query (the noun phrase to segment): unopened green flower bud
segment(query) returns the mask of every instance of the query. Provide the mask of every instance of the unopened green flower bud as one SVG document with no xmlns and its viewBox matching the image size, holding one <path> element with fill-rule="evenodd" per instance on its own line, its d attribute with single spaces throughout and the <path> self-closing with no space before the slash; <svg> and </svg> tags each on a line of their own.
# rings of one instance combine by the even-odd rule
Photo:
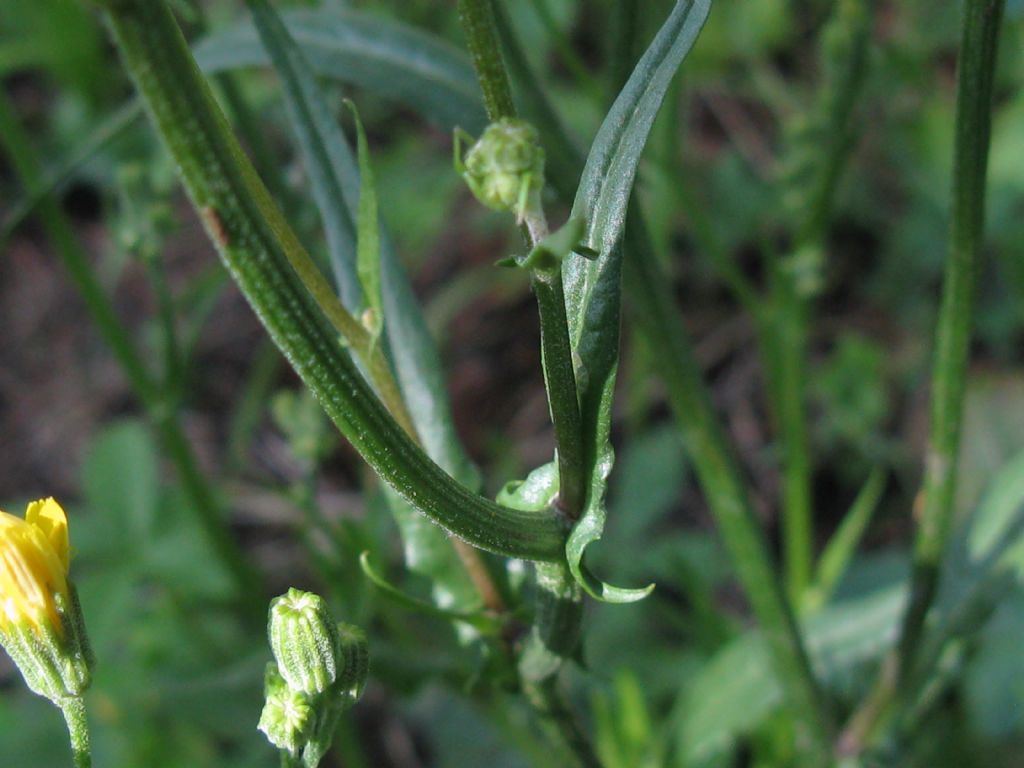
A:
<svg viewBox="0 0 1024 768">
<path fill-rule="evenodd" d="M 280 673 L 291 688 L 312 695 L 321 693 L 333 684 L 338 675 L 340 654 L 338 630 L 323 599 L 315 594 L 290 588 L 286 594 L 274 599 L 270 607 L 268 634 L 273 653 L 278 663 Z"/>
<path fill-rule="evenodd" d="M 276 665 L 270 662 L 267 667 L 265 675 L 265 704 L 257 727 L 275 747 L 295 754 L 307 743 L 313 718 L 313 714 L 309 699 L 305 693 L 291 688 L 280 674 Z"/>
<path fill-rule="evenodd" d="M 538 194 L 543 186 L 545 157 L 536 129 L 525 121 L 506 118 L 490 124 L 466 154 L 461 170 L 463 177 L 474 194 L 482 203 L 493 209 L 503 211 L 515 211 L 521 219 L 532 195 Z"/>
</svg>

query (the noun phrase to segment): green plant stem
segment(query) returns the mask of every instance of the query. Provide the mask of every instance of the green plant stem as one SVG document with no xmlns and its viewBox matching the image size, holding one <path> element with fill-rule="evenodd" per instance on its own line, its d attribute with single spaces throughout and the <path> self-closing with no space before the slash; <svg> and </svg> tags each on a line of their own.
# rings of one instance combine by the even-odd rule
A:
<svg viewBox="0 0 1024 768">
<path fill-rule="evenodd" d="M 84 701 L 80 696 L 61 700 L 60 708 L 67 724 L 74 764 L 75 768 L 91 768 L 92 763 L 90 741 L 86 710 Z"/>
<path fill-rule="evenodd" d="M 832 16 L 822 36 L 821 59 L 825 75 L 810 116 L 811 131 L 825 145 L 817 154 L 810 183 L 803 182 L 791 254 L 776 265 L 773 295 L 774 312 L 762 334 L 769 338 L 767 354 L 775 356 L 774 365 L 768 365 L 777 377 L 772 385 L 783 451 L 783 489 L 782 510 L 783 548 L 788 590 L 794 603 L 800 604 L 810 584 L 814 563 L 815 546 L 811 487 L 813 467 L 809 441 L 807 397 L 809 325 L 814 289 L 801 286 L 801 270 L 821 271 L 820 256 L 824 251 L 838 184 L 854 143 L 852 114 L 861 92 L 867 64 L 874 0 L 844 0 L 835 4 Z"/>
<path fill-rule="evenodd" d="M 991 120 L 992 93 L 1000 24 L 1006 0 L 967 0 L 958 75 L 950 244 L 936 334 L 936 347 L 933 371 L 929 437 L 914 549 L 911 594 L 900 639 L 898 668 L 901 678 L 911 665 L 926 615 L 936 591 L 940 567 L 951 527 L 976 278 L 982 255 L 986 178 Z"/>
<path fill-rule="evenodd" d="M 534 274 L 532 284 L 537 297 L 541 329 L 542 361 L 558 455 L 560 490 L 558 506 L 570 521 L 577 519 L 582 511 L 585 493 L 581 418 L 566 315 L 563 280 L 560 270 L 547 274 Z M 502 56 L 497 26 L 491 0 L 459 0 L 458 7 L 464 33 L 483 96 L 488 118 L 493 121 L 516 116 L 510 83 Z M 532 249 L 546 233 L 547 227 L 540 211 L 532 211 L 526 221 L 527 242 Z"/>
<path fill-rule="evenodd" d="M 787 586 L 792 604 L 799 604 L 810 583 L 814 562 L 814 532 L 811 497 L 811 466 L 806 400 L 808 326 L 809 303 L 796 292 L 790 280 L 785 278 L 778 313 L 773 316 L 774 350 L 777 355 L 776 380 L 773 388 L 777 394 L 777 406 L 783 452 L 782 503 L 783 556 Z"/>
<path fill-rule="evenodd" d="M 374 470 L 414 507 L 451 532 L 480 547 L 508 556 L 536 560 L 556 560 L 564 556 L 565 525 L 552 512 L 527 513 L 499 506 L 469 491 L 448 475 L 408 438 L 362 377 L 317 305 L 332 313 L 330 320 L 343 325 L 349 321 L 329 286 L 313 264 L 253 170 L 212 97 L 166 4 L 149 0 L 108 0 L 102 2 L 125 64 L 136 83 L 154 123 L 179 166 L 184 184 L 223 260 L 266 329 L 330 417 Z"/>
<path fill-rule="evenodd" d="M 564 744 L 568 749 L 567 759 L 573 760 L 568 764 L 577 768 L 601 768 L 601 763 L 574 713 L 568 705 L 562 692 L 558 687 L 558 678 L 553 675 L 539 681 L 531 681 L 524 684 L 524 692 L 535 710 L 543 715 L 542 721 L 556 739 Z"/>
<path fill-rule="evenodd" d="M 919 522 L 915 540 L 909 598 L 896 651 L 886 662 L 871 694 L 851 718 L 838 741 L 842 754 L 858 754 L 879 730 L 895 700 L 908 697 L 926 618 L 937 591 L 940 571 L 951 528 L 976 278 L 982 255 L 986 179 L 991 122 L 992 95 L 999 31 L 1006 0 L 968 0 L 965 9 L 958 72 L 950 232 L 942 298 L 936 331 L 928 446 L 925 458 L 924 478 L 915 513 Z"/>
<path fill-rule="evenodd" d="M 810 666 L 791 607 L 776 572 L 735 461 L 729 449 L 683 327 L 680 322 L 666 283 L 649 256 L 651 249 L 638 207 L 634 205 L 625 233 L 627 252 L 632 256 L 624 264 L 624 286 L 631 299 L 628 308 L 641 333 L 656 354 L 652 356 L 666 387 L 668 400 L 683 433 L 705 495 L 738 576 L 771 649 L 779 680 L 786 690 L 788 706 L 794 711 L 803 766 L 828 766 L 831 753 L 831 717 Z"/>
<path fill-rule="evenodd" d="M 652 360 L 667 388 L 670 404 L 687 442 L 700 482 L 735 569 L 759 624 L 764 628 L 779 679 L 787 693 L 787 699 L 798 721 L 805 766 L 828 765 L 831 753 L 831 715 L 825 707 L 806 654 L 792 611 L 773 566 L 769 551 L 749 501 L 739 469 L 722 432 L 708 392 L 693 357 L 691 345 L 671 294 L 670 283 L 657 267 L 638 203 L 633 203 L 625 231 L 623 283 L 631 316 L 653 351 Z M 502 37 L 509 62 L 514 66 L 519 83 L 545 138 L 559 148 L 567 171 L 551 179 L 563 198 L 570 201 L 574 195 L 573 179 L 579 179 L 584 162 L 541 90 L 507 22 L 502 18 Z"/>
<path fill-rule="evenodd" d="M 559 475 L 559 493 L 555 504 L 570 522 L 580 517 L 585 499 L 585 483 L 582 423 L 567 320 L 563 278 L 561 268 L 548 273 L 536 272 L 531 279 L 538 303 L 541 331 L 542 363 L 556 443 Z M 493 7 L 490 0 L 459 0 L 460 19 L 481 88 L 488 117 L 493 121 L 516 116 L 508 74 L 503 60 Z M 600 765 L 587 737 L 557 689 L 559 662 L 542 679 L 523 679 L 524 693 L 554 741 L 565 746 L 577 765 L 587 768 Z M 548 609 L 540 611 L 532 633 L 551 631 L 559 632 L 563 639 L 578 638 L 582 614 L 578 586 L 572 584 L 578 598 L 560 603 L 545 603 Z M 547 225 L 538 202 L 527 214 L 524 229 L 528 246 L 533 247 L 547 234 Z"/>
<path fill-rule="evenodd" d="M 250 107 L 242 92 L 237 76 L 229 72 L 219 72 L 212 78 L 219 88 L 228 112 L 236 125 L 251 154 L 254 166 L 276 200 L 289 210 L 293 197 L 290 193 L 259 120 Z M 209 25 L 206 10 L 203 3 L 198 0 L 190 0 L 189 5 L 194 21 L 193 25 L 196 33 L 202 36 L 208 35 Z"/>
<path fill-rule="evenodd" d="M 38 215 L 57 255 L 68 272 L 98 330 L 118 361 L 130 385 L 157 429 L 166 450 L 174 463 L 203 530 L 224 565 L 233 576 L 239 595 L 261 611 L 257 575 L 246 561 L 223 519 L 215 496 L 201 472 L 190 444 L 182 431 L 174 408 L 148 373 L 125 328 L 92 270 L 87 256 L 75 236 L 72 226 L 51 194 L 39 200 Z M 0 92 L 0 137 L 18 176 L 30 196 L 43 179 L 39 163 L 6 95 Z"/>
<path fill-rule="evenodd" d="M 328 132 L 333 127 L 329 114 L 316 108 L 316 102 L 323 98 L 308 87 L 316 83 L 309 66 L 289 32 L 266 0 L 248 0 L 253 18 L 278 73 L 284 82 L 286 99 L 293 114 L 301 144 L 311 159 L 309 164 L 321 211 L 335 211 L 335 215 L 324 217 L 328 247 L 344 301 L 355 311 L 361 302 L 357 275 L 350 274 L 341 255 L 348 244 L 358 239 L 361 247 L 377 232 L 357 233 L 357 228 L 349 218 L 343 182 L 332 171 L 332 158 L 328 146 Z M 303 279 L 309 289 L 318 292 L 317 302 L 328 317 L 337 318 L 336 326 L 360 357 L 386 407 L 408 436 L 422 448 L 423 443 L 378 339 L 352 320 L 333 290 L 317 279 L 317 271 L 308 269 L 308 264 L 302 262 L 300 275 L 312 275 Z M 498 613 L 504 613 L 506 605 L 478 552 L 465 542 L 449 537 L 459 559 L 487 607 Z M 376 222 L 377 216 L 374 210 L 368 217 Z M 345 141 L 339 130 L 338 143 Z M 369 199 L 360 196 L 360 204 Z M 370 251 L 379 251 L 379 243 Z"/>
<path fill-rule="evenodd" d="M 505 117 L 515 117 L 516 110 L 497 35 L 493 8 L 490 0 L 458 0 L 458 13 L 472 62 L 478 78 L 487 115 L 492 122 Z"/>
</svg>

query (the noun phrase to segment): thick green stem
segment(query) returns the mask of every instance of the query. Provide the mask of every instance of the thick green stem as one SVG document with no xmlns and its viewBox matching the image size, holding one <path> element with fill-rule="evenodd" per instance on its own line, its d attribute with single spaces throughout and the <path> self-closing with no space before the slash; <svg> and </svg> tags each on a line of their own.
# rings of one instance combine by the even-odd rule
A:
<svg viewBox="0 0 1024 768">
<path fill-rule="evenodd" d="M 152 422 L 156 425 L 165 448 L 175 465 L 202 528 L 224 565 L 233 575 L 239 594 L 258 603 L 258 578 L 243 556 L 224 521 L 216 498 L 198 467 L 194 453 L 178 422 L 174 408 L 148 373 L 126 330 L 96 277 L 68 219 L 50 194 L 39 200 L 39 217 L 58 257 L 68 272 L 99 332 L 112 351 Z M 24 130 L 18 122 L 6 96 L 0 92 L 0 138 L 27 193 L 32 195 L 42 181 L 40 166 Z"/>
<path fill-rule="evenodd" d="M 324 278 L 311 274 L 296 275 L 296 270 L 305 270 L 310 260 L 243 153 L 211 95 L 166 4 L 149 0 L 108 0 L 103 4 L 127 69 L 131 72 L 155 125 L 179 165 L 184 184 L 224 262 L 268 332 L 341 431 L 381 477 L 417 509 L 453 533 L 482 548 L 513 557 L 552 561 L 563 557 L 565 533 L 562 522 L 552 512 L 526 513 L 499 506 L 475 494 L 452 479 L 412 442 L 370 389 L 304 286 L 317 287 Z"/>
<path fill-rule="evenodd" d="M 997 54 L 998 36 L 1005 0 L 967 0 L 958 77 L 950 243 L 936 334 L 936 347 L 933 371 L 929 438 L 914 551 L 910 601 L 905 615 L 898 653 L 900 678 L 911 667 L 925 618 L 937 588 L 940 567 L 951 527 L 976 277 L 982 254 L 986 178 L 990 131 L 993 81 Z"/>
<path fill-rule="evenodd" d="M 924 480 L 915 512 L 919 523 L 915 542 L 909 599 L 897 648 L 885 665 L 872 693 L 851 718 L 840 739 L 839 748 L 843 754 L 858 754 L 879 730 L 895 700 L 908 699 L 925 621 L 937 590 L 942 562 L 952 524 L 956 477 L 976 277 L 982 254 L 986 178 L 991 121 L 992 93 L 1000 25 L 1006 0 L 968 0 L 965 10 L 958 74 L 950 240 L 936 334 L 928 447 L 926 452 Z"/>
<path fill-rule="evenodd" d="M 67 725 L 75 768 L 91 768 L 92 763 L 90 741 L 86 711 L 84 701 L 80 696 L 61 700 L 60 707 Z"/>
</svg>

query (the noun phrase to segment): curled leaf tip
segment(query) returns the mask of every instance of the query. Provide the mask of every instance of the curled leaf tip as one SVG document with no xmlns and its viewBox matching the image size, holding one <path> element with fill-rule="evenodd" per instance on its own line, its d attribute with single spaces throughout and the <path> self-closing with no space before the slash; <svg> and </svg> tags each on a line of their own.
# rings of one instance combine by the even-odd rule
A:
<svg viewBox="0 0 1024 768">
<path fill-rule="evenodd" d="M 576 525 L 566 542 L 566 557 L 568 565 L 574 579 L 588 595 L 601 602 L 618 604 L 635 602 L 644 598 L 655 588 L 653 583 L 641 588 L 621 588 L 607 584 L 595 576 L 584 563 L 584 553 L 588 546 L 601 538 L 604 522 L 604 511 L 602 505 L 598 505 L 587 513 Z"/>
<path fill-rule="evenodd" d="M 655 587 L 654 582 L 642 588 L 623 588 L 607 584 L 595 576 L 580 559 L 575 565 L 570 560 L 570 569 L 575 579 L 589 596 L 601 602 L 615 604 L 624 604 L 636 602 L 643 599 L 653 591 Z"/>
</svg>

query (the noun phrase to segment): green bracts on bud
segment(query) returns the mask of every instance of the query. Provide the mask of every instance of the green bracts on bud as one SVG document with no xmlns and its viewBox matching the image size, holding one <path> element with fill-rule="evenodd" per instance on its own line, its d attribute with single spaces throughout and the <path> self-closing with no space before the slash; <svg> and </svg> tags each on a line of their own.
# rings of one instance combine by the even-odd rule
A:
<svg viewBox="0 0 1024 768">
<path fill-rule="evenodd" d="M 59 593 L 54 596 L 61 623 L 59 628 L 45 621 L 38 624 L 23 620 L 16 620 L 0 627 L 0 642 L 18 668 L 30 690 L 60 706 L 65 699 L 82 696 L 91 681 L 92 654 L 86 638 L 77 595 L 69 582 L 69 594 L 67 598 Z"/>
<path fill-rule="evenodd" d="M 314 768 L 329 749 L 341 713 L 361 698 L 368 674 L 369 660 L 365 636 L 358 627 L 335 623 L 323 599 L 315 594 L 294 589 L 270 602 L 268 633 L 276 663 L 268 664 L 265 676 L 265 703 L 258 726 L 272 744 L 284 752 L 293 763 Z"/>
<path fill-rule="evenodd" d="M 338 685 L 344 694 L 350 697 L 353 703 L 361 697 L 367 680 L 369 668 L 369 656 L 365 633 L 358 627 L 349 624 L 339 623 L 337 627 L 340 644 L 340 650 L 343 663 L 342 672 L 338 680 Z"/>
<path fill-rule="evenodd" d="M 489 125 L 480 137 L 462 158 L 460 140 L 466 138 L 464 134 L 456 132 L 456 168 L 479 201 L 490 208 L 500 211 L 514 211 L 521 220 L 526 210 L 534 205 L 530 198 L 538 196 L 543 186 L 545 157 L 536 129 L 526 121 L 510 118 L 505 118 Z"/>
<path fill-rule="evenodd" d="M 340 648 L 338 631 L 322 598 L 312 593 L 291 589 L 287 593 L 271 601 L 268 628 L 269 641 L 281 674 L 291 688 L 312 695 L 322 693 L 334 683 L 338 675 Z"/>
<path fill-rule="evenodd" d="M 305 745 L 308 739 L 312 722 L 312 710 L 309 698 L 304 692 L 290 688 L 275 664 L 269 663 L 265 675 L 265 704 L 257 727 L 273 745 L 294 755 Z"/>
</svg>

